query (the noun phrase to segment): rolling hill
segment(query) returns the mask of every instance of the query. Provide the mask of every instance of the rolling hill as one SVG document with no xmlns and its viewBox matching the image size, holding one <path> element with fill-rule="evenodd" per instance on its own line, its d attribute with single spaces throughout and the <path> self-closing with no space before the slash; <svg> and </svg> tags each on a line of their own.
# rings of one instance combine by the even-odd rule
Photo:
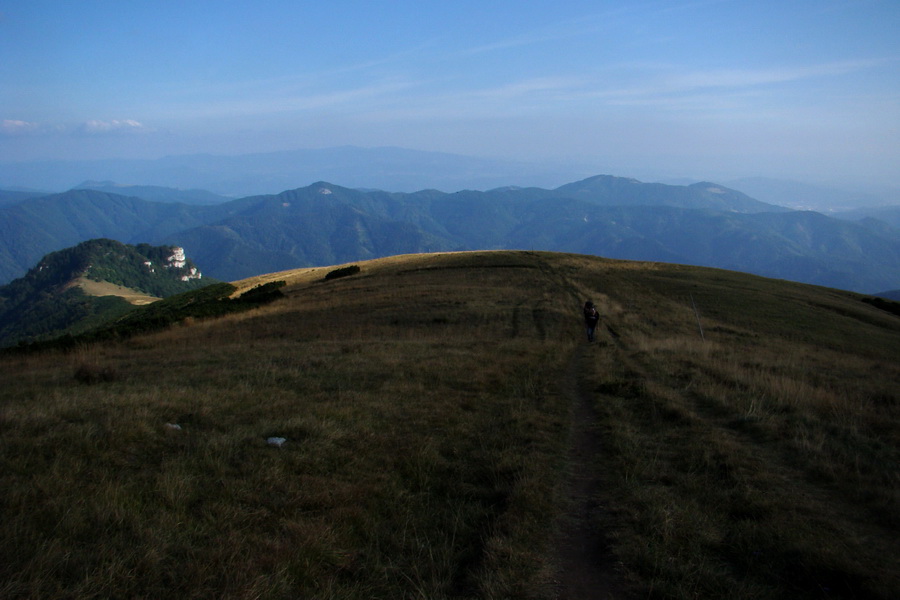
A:
<svg viewBox="0 0 900 600">
<path fill-rule="evenodd" d="M 341 278 L 326 277 L 335 267 L 292 270 L 233 282 L 235 296 L 280 281 L 284 297 L 251 311 L 204 319 L 192 317 L 150 333 L 58 350 L 0 353 L 0 511 L 0 592 L 7 598 L 129 597 L 402 598 L 584 598 L 579 589 L 624 598 L 896 598 L 900 592 L 900 484 L 896 468 L 900 459 L 900 318 L 852 293 L 714 269 L 553 253 L 496 251 L 397 256 L 358 263 Z M 599 343 L 585 342 L 579 307 L 590 298 L 602 312 Z"/>
</svg>

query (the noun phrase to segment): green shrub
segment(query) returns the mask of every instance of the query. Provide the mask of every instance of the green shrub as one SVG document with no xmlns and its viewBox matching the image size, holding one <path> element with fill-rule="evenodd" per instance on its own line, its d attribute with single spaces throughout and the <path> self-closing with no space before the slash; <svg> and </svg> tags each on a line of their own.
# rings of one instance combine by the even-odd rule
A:
<svg viewBox="0 0 900 600">
<path fill-rule="evenodd" d="M 350 265 L 350 266 L 339 268 L 331 271 L 324 276 L 324 281 L 327 281 L 356 274 L 360 272 L 360 267 L 356 265 Z"/>
</svg>

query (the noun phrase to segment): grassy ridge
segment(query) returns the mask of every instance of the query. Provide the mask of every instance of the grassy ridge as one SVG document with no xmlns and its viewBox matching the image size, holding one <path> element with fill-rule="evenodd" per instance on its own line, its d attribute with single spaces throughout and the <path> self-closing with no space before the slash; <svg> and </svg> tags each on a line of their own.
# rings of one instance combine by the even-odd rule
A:
<svg viewBox="0 0 900 600">
<path fill-rule="evenodd" d="M 3 514 L 18 516 L 3 523 L 3 597 L 107 596 L 264 597 L 437 597 L 476 593 L 482 588 L 527 585 L 516 578 L 542 564 L 532 548 L 508 540 L 540 538 L 541 517 L 550 507 L 566 401 L 553 395 L 568 314 L 557 312 L 556 337 L 539 344 L 532 309 L 516 296 L 536 269 L 512 269 L 523 277 L 509 280 L 507 269 L 431 269 L 425 260 L 416 269 L 284 290 L 290 299 L 248 314 L 195 323 L 116 345 L 91 346 L 71 355 L 12 359 L 19 378 L 3 401 Z M 78 385 L 72 375 L 84 363 L 111 374 L 103 384 Z M 280 449 L 265 444 L 272 435 L 288 439 Z"/>
<path fill-rule="evenodd" d="M 614 532 L 616 553 L 630 575 L 651 596 L 679 598 L 893 598 L 900 590 L 898 539 L 900 498 L 900 396 L 895 382 L 900 381 L 900 321 L 889 313 L 868 311 L 855 295 L 720 272 L 714 273 L 687 268 L 670 267 L 637 275 L 609 273 L 610 303 L 632 304 L 619 323 L 627 332 L 605 351 L 586 357 L 587 382 L 606 442 L 602 463 L 611 465 L 603 500 L 612 510 L 600 527 Z M 704 314 L 706 341 L 701 341 L 688 298 L 692 295 Z"/>
<path fill-rule="evenodd" d="M 248 312 L 188 321 L 159 332 L 57 352 L 4 356 L 0 375 L 0 596 L 7 598 L 193 597 L 198 598 L 553 598 L 557 553 L 551 541 L 564 496 L 575 388 L 591 403 L 602 443 L 597 453 L 596 526 L 616 559 L 620 586 L 640 597 L 893 597 L 898 590 L 898 479 L 900 319 L 849 294 L 719 271 L 540 253 L 499 252 L 412 256 L 360 263 L 361 273 L 324 282 L 325 270 L 305 270 L 235 283 L 237 294 L 267 281 L 285 281 L 284 298 Z M 603 342 L 593 346 L 583 344 L 578 305 L 589 297 L 603 309 Z M 700 338 L 691 296 L 700 311 L 705 339 Z M 266 443 L 273 436 L 287 439 L 280 447 Z M 77 378 L 85 369 L 104 377 Z"/>
</svg>

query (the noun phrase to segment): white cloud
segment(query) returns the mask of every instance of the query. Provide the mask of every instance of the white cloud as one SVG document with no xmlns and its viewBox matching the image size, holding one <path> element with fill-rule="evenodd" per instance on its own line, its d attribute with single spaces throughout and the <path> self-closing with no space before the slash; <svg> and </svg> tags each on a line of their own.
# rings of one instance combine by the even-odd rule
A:
<svg viewBox="0 0 900 600">
<path fill-rule="evenodd" d="M 36 123 L 19 120 L 9 119 L 4 119 L 0 124 L 0 134 L 5 135 L 23 135 L 37 132 L 40 126 Z"/>
<path fill-rule="evenodd" d="M 88 120 L 81 125 L 78 130 L 81 133 L 91 135 L 134 133 L 141 133 L 149 131 L 143 124 L 135 120 L 130 119 L 105 121 L 99 120 Z"/>
</svg>

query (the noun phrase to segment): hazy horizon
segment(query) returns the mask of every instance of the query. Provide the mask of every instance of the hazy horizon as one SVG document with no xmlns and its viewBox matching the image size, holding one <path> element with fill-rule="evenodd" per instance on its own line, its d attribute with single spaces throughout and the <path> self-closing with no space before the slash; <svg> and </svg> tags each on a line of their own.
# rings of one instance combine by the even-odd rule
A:
<svg viewBox="0 0 900 600">
<path fill-rule="evenodd" d="M 43 160 L 146 159 L 197 154 L 231 155 L 341 146 L 390 147 L 572 167 L 574 171 L 652 179 L 730 180 L 748 177 L 900 187 L 900 4 L 892 1 L 847 2 L 843 0 L 747 3 L 725 0 L 654 2 L 405 3 L 381 5 L 347 1 L 310 6 L 288 2 L 159 4 L 139 0 L 126 5 L 34 0 L 4 3 L 0 19 L 0 163 Z"/>
</svg>

